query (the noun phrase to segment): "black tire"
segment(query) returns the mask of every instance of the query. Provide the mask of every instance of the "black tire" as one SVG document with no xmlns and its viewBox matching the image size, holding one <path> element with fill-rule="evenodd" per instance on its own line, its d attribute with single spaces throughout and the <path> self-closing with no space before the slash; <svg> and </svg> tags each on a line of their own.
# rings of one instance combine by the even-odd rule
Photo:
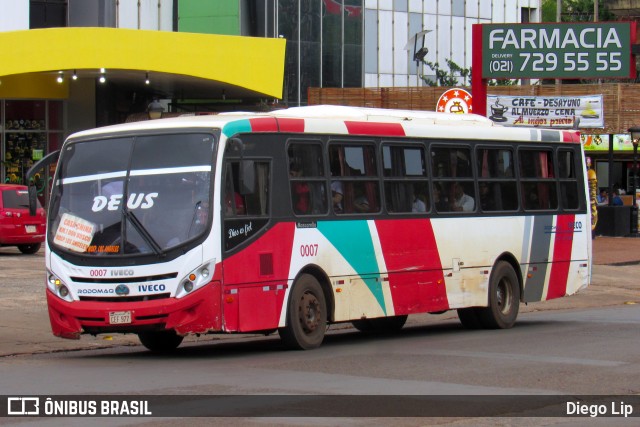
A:
<svg viewBox="0 0 640 427">
<path fill-rule="evenodd" d="M 362 332 L 370 332 L 387 333 L 399 331 L 403 327 L 407 320 L 408 316 L 406 315 L 398 315 L 400 316 L 395 316 L 367 319 L 361 319 L 352 321 L 352 325 L 358 330 Z"/>
<path fill-rule="evenodd" d="M 137 334 L 142 344 L 150 351 L 160 353 L 168 353 L 174 351 L 182 342 L 184 337 L 178 335 L 173 331 L 150 331 L 146 332 L 141 332 Z"/>
<path fill-rule="evenodd" d="M 496 265 L 491 274 L 489 288 L 489 305 L 485 308 L 478 308 L 478 314 L 483 326 L 487 329 L 507 329 L 512 327 L 515 323 L 519 311 L 520 297 L 520 289 L 518 277 L 511 264 L 500 260 Z"/>
<path fill-rule="evenodd" d="M 37 253 L 40 249 L 41 247 L 41 243 L 36 243 L 34 244 L 18 245 L 18 249 L 24 254 L 33 254 Z"/>
<path fill-rule="evenodd" d="M 294 284 L 287 309 L 286 326 L 278 331 L 285 346 L 292 349 L 305 350 L 316 348 L 320 346 L 324 338 L 327 325 L 327 308 L 324 294 L 321 286 L 314 276 L 307 274 L 302 274 Z"/>
<path fill-rule="evenodd" d="M 474 307 L 469 307 L 471 308 L 458 309 L 457 314 L 460 321 L 464 328 L 473 330 L 480 329 L 484 326 L 483 325 L 478 313 L 478 308 Z"/>
</svg>

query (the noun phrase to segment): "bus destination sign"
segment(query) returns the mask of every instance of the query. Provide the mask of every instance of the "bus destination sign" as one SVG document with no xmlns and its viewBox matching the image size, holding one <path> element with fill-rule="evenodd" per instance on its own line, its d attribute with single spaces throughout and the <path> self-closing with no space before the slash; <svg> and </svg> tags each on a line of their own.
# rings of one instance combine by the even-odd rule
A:
<svg viewBox="0 0 640 427">
<path fill-rule="evenodd" d="M 634 77 L 635 65 L 631 60 L 632 31 L 630 22 L 602 22 L 598 23 L 573 23 L 511 24 L 483 24 L 482 35 L 482 77 L 486 79 L 517 78 L 618 78 Z"/>
</svg>

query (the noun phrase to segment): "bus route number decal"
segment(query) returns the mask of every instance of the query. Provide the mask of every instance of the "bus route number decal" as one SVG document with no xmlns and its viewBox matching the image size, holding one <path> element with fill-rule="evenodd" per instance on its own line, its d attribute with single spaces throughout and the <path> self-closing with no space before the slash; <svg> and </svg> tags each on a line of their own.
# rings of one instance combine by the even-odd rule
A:
<svg viewBox="0 0 640 427">
<path fill-rule="evenodd" d="M 105 269 L 94 269 L 90 270 L 90 276 L 93 277 L 105 277 L 107 274 L 107 270 Z"/>
<path fill-rule="evenodd" d="M 301 245 L 300 248 L 300 255 L 303 257 L 312 257 L 317 255 L 318 253 L 318 244 L 310 244 L 308 245 Z"/>
</svg>

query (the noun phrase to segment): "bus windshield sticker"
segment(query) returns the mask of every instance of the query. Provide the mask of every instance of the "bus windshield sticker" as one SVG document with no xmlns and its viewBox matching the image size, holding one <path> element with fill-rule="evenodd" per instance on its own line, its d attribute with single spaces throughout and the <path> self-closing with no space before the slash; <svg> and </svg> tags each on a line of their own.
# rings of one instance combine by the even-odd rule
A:
<svg viewBox="0 0 640 427">
<path fill-rule="evenodd" d="M 86 252 L 89 245 L 93 238 L 96 228 L 94 224 L 81 218 L 65 213 L 62 216 L 54 237 L 54 242 L 60 246 L 61 246 L 76 252 Z"/>
</svg>

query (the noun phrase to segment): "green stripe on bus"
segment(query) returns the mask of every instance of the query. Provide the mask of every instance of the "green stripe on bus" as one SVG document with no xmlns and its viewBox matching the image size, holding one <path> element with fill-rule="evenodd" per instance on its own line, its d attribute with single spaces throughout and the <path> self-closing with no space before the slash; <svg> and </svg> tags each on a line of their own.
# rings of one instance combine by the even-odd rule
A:
<svg viewBox="0 0 640 427">
<path fill-rule="evenodd" d="M 387 314 L 382 287 L 380 280 L 379 268 L 373 243 L 367 220 L 355 220 L 353 221 L 324 221 L 318 222 L 318 229 L 340 253 L 356 272 L 363 280 L 368 288 L 374 296 L 385 314 Z"/>
<path fill-rule="evenodd" d="M 252 130 L 250 123 L 248 119 L 244 119 L 242 120 L 234 121 L 226 124 L 222 131 L 226 137 L 230 137 L 238 133 L 251 132 Z"/>
</svg>

